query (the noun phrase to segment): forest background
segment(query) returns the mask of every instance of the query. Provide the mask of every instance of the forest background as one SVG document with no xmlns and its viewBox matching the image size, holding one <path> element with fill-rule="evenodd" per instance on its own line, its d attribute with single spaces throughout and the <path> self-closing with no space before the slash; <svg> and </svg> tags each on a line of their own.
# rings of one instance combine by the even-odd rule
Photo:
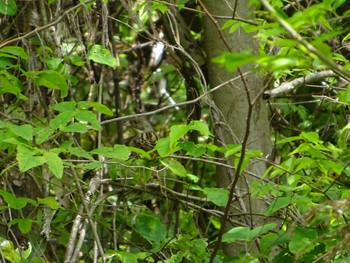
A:
<svg viewBox="0 0 350 263">
<path fill-rule="evenodd" d="M 350 35 L 349 2 L 344 0 L 256 0 L 244 1 L 178 0 L 160 1 L 102 0 L 92 1 L 44 0 L 40 1 L 0 0 L 0 262 L 277 262 L 348 262 L 350 238 L 348 221 L 350 201 L 349 108 L 350 96 L 349 79 Z M 131 123 L 147 120 L 146 129 L 135 129 Z M 154 146 L 149 140 L 158 137 Z"/>
</svg>

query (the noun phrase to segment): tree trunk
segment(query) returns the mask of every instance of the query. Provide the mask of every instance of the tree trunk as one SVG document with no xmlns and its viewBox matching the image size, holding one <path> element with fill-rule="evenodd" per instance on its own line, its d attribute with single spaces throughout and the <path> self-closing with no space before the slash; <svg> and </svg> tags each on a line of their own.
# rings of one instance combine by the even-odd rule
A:
<svg viewBox="0 0 350 263">
<path fill-rule="evenodd" d="M 236 12 L 235 16 L 246 20 L 252 10 L 248 10 L 248 0 L 238 0 L 220 1 L 207 0 L 203 2 L 207 12 L 211 14 L 211 19 L 207 14 L 204 20 L 204 36 L 210 87 L 215 87 L 224 82 L 239 76 L 238 72 L 229 72 L 211 61 L 215 57 L 225 52 L 231 52 L 238 53 L 247 50 L 257 50 L 257 44 L 251 34 L 247 34 L 240 28 L 233 33 L 229 33 L 229 29 L 221 30 L 222 34 L 219 34 L 219 30 L 226 21 L 233 16 L 234 9 Z M 239 78 L 215 92 L 214 91 L 213 98 L 215 104 L 221 114 L 220 119 L 220 123 L 216 124 L 217 140 L 220 145 L 242 143 L 247 127 L 247 119 L 249 107 L 248 96 L 252 102 L 261 92 L 264 86 L 264 78 L 255 72 L 249 72 L 253 67 L 250 65 L 240 68 L 241 72 L 244 76 L 247 88 L 246 88 L 243 80 Z M 238 225 L 226 224 L 225 232 L 232 228 L 241 224 L 252 228 L 264 224 L 264 219 L 263 214 L 266 209 L 266 204 L 259 200 L 252 199 L 249 192 L 249 187 L 251 182 L 262 176 L 266 169 L 266 164 L 261 161 L 253 160 L 245 171 L 240 177 L 237 185 L 235 189 L 235 197 L 232 203 L 230 212 L 235 215 L 234 219 Z M 267 108 L 260 97 L 253 106 L 253 113 L 250 120 L 250 127 L 247 148 L 259 150 L 263 152 L 263 157 L 271 152 L 272 146 L 270 135 Z M 247 247 L 248 244 L 224 244 L 223 248 L 226 254 L 231 255 L 236 255 L 243 251 L 258 251 L 258 242 L 252 247 Z M 219 187 L 228 187 L 233 180 L 234 173 L 229 171 L 225 168 L 219 167 L 217 171 L 217 179 Z M 218 22 L 216 26 L 213 19 Z M 235 8 L 236 1 L 238 6 Z"/>
</svg>

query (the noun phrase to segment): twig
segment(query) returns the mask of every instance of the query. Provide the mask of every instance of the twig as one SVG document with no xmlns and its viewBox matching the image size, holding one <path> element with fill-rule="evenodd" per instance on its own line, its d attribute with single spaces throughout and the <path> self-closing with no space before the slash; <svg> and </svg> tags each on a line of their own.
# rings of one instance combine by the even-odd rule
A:
<svg viewBox="0 0 350 263">
<path fill-rule="evenodd" d="M 328 77 L 335 77 L 339 76 L 335 72 L 331 70 L 326 70 L 328 71 L 324 71 L 313 73 L 309 75 L 295 79 L 289 82 L 286 82 L 282 84 L 276 88 L 264 92 L 263 94 L 263 98 L 266 99 L 274 98 L 289 93 L 298 88 L 304 85 L 322 80 L 323 80 Z"/>
</svg>

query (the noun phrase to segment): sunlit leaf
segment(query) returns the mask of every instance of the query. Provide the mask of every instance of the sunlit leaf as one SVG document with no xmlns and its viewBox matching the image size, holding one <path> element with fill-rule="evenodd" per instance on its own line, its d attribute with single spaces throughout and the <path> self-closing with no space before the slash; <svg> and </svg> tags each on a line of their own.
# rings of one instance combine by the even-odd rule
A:
<svg viewBox="0 0 350 263">
<path fill-rule="evenodd" d="M 6 15 L 12 16 L 16 14 L 17 12 L 17 6 L 15 1 L 13 0 L 0 0 L 0 13 Z"/>
<path fill-rule="evenodd" d="M 88 58 L 93 61 L 97 63 L 103 64 L 108 66 L 116 70 L 117 64 L 116 60 L 107 49 L 100 45 L 95 45 L 89 50 L 88 54 Z"/>
<path fill-rule="evenodd" d="M 58 154 L 51 151 L 45 154 L 47 163 L 50 171 L 55 175 L 55 177 L 59 179 L 62 178 L 63 172 L 63 163 L 62 159 L 58 156 Z"/>
<path fill-rule="evenodd" d="M 275 228 L 278 225 L 275 223 L 271 223 L 262 226 L 251 229 L 248 227 L 235 227 L 233 228 L 223 235 L 222 241 L 225 242 L 229 243 L 239 241 L 251 241 L 261 235 Z"/>
<path fill-rule="evenodd" d="M 0 49 L 0 53 L 2 52 L 14 55 L 19 57 L 25 60 L 28 60 L 28 55 L 22 47 L 14 46 L 6 46 Z M 1 5 L 1 1 L 3 1 L 4 0 L 0 0 L 0 7 Z"/>
<path fill-rule="evenodd" d="M 219 206 L 226 206 L 228 199 L 229 192 L 227 189 L 221 188 L 204 188 L 203 191 L 207 196 L 208 200 Z"/>
</svg>

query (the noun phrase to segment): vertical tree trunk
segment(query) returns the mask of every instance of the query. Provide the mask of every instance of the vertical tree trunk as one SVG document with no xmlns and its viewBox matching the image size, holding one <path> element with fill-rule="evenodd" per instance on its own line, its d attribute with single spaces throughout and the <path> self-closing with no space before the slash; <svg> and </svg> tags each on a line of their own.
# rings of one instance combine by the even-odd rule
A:
<svg viewBox="0 0 350 263">
<path fill-rule="evenodd" d="M 233 17 L 234 10 L 236 10 L 235 16 L 246 20 L 251 12 L 248 8 L 248 0 L 232 0 L 224 1 L 204 0 L 203 4 L 212 17 L 206 16 L 204 20 L 204 35 L 210 86 L 214 87 L 226 81 L 239 76 L 237 72 L 227 72 L 224 68 L 212 63 L 212 58 L 216 57 L 224 52 L 232 52 L 237 53 L 247 50 L 257 50 L 257 45 L 252 35 L 245 33 L 241 28 L 230 34 L 227 29 L 223 30 L 219 33 L 220 28 L 228 19 Z M 240 69 L 244 76 L 249 92 L 246 91 L 243 80 L 239 78 L 214 93 L 213 98 L 214 102 L 219 110 L 221 111 L 220 124 L 216 126 L 217 134 L 222 134 L 222 136 L 218 136 L 218 144 L 223 144 L 242 143 L 247 127 L 246 122 L 248 114 L 249 105 L 247 95 L 253 101 L 263 88 L 264 84 L 264 79 L 255 72 L 249 72 L 252 68 L 251 64 L 250 66 L 245 66 Z M 260 177 L 266 170 L 265 162 L 253 160 L 249 166 L 239 179 L 238 183 L 235 190 L 236 198 L 233 200 L 231 213 L 238 215 L 234 220 L 252 228 L 255 226 L 263 224 L 263 214 L 266 209 L 266 205 L 261 201 L 252 199 L 249 192 L 249 187 L 250 183 Z M 262 151 L 265 156 L 271 152 L 272 144 L 270 139 L 270 135 L 267 110 L 263 101 L 259 98 L 253 108 L 253 112 L 250 124 L 249 137 L 247 147 L 249 149 L 256 149 Z M 226 254 L 231 255 L 236 255 L 240 252 L 245 251 L 256 251 L 258 247 L 247 247 L 247 244 L 224 244 L 223 248 Z M 218 187 L 228 187 L 233 179 L 234 175 L 224 168 L 219 167 L 217 171 Z M 238 225 L 231 225 L 226 223 L 226 231 Z M 219 25 L 215 25 L 213 19 L 217 21 Z M 256 177 L 251 176 L 253 173 Z M 224 19 L 221 17 L 228 17 Z"/>
</svg>

